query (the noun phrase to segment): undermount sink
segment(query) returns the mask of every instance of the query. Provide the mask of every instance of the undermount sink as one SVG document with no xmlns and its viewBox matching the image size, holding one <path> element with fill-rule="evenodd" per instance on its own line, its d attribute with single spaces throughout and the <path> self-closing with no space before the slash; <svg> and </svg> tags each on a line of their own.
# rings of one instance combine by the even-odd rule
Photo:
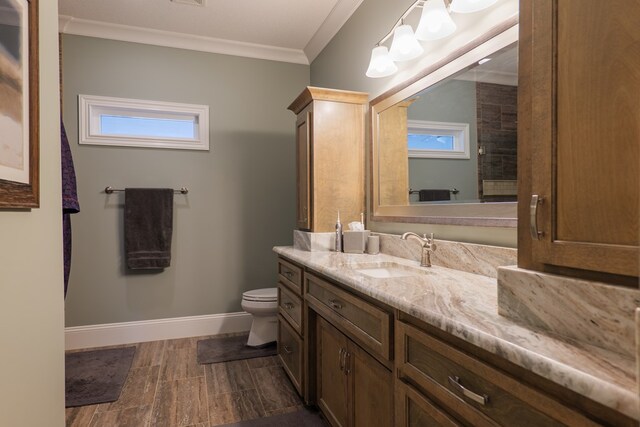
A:
<svg viewBox="0 0 640 427">
<path fill-rule="evenodd" d="M 367 263 L 350 265 L 349 267 L 353 269 L 357 273 L 373 278 L 383 279 L 386 278 L 392 278 L 417 276 L 429 273 L 425 270 L 391 262 L 384 262 L 380 263 Z"/>
</svg>

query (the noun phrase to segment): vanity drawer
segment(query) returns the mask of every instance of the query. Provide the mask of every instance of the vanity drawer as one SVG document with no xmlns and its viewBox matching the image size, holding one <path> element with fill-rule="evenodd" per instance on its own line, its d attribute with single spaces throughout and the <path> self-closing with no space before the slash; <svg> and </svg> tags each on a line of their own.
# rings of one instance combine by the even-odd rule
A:
<svg viewBox="0 0 640 427">
<path fill-rule="evenodd" d="M 279 312 L 290 324 L 295 329 L 299 335 L 303 336 L 303 321 L 302 310 L 303 306 L 301 298 L 293 293 L 285 285 L 279 284 L 279 296 L 278 300 Z"/>
<path fill-rule="evenodd" d="M 533 426 L 594 426 L 598 425 L 580 413 L 562 404 L 556 400 L 526 385 L 506 374 L 432 336 L 406 323 L 396 322 L 396 358 L 399 377 L 417 385 L 436 400 L 476 426 L 504 425 Z"/>
<path fill-rule="evenodd" d="M 391 338 L 391 326 L 392 316 L 388 312 L 353 295 L 324 280 L 307 273 L 305 277 L 306 287 L 306 299 L 315 311 L 333 323 L 361 345 L 386 360 L 390 360 L 391 356 L 390 344 Z"/>
<path fill-rule="evenodd" d="M 303 343 L 301 339 L 282 316 L 279 316 L 278 347 L 278 353 L 283 365 L 283 367 L 288 375 L 299 394 L 302 395 L 303 363 Z"/>
<path fill-rule="evenodd" d="M 395 401 L 396 415 L 396 426 L 401 427 L 421 427 L 425 426 L 434 427 L 463 427 L 458 422 L 427 398 L 418 392 L 411 386 L 401 381 L 396 381 Z"/>
<path fill-rule="evenodd" d="M 280 282 L 288 286 L 298 295 L 302 295 L 302 282 L 303 272 L 302 268 L 295 265 L 281 258 L 278 258 L 278 273 Z"/>
</svg>

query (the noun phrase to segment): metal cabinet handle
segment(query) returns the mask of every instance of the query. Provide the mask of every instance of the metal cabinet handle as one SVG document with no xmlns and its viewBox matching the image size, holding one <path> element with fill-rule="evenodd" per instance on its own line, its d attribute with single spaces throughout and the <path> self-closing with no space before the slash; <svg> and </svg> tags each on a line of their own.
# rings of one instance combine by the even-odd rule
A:
<svg viewBox="0 0 640 427">
<path fill-rule="evenodd" d="M 456 376 L 449 376 L 448 379 L 449 383 L 458 391 L 468 398 L 482 405 L 486 405 L 489 401 L 489 395 L 482 395 L 475 393 L 468 389 L 463 386 L 460 382 L 460 378 Z"/>
<path fill-rule="evenodd" d="M 283 349 L 286 355 L 287 354 L 292 354 L 293 352 L 289 346 L 285 345 L 283 345 Z"/>
<path fill-rule="evenodd" d="M 293 276 L 293 272 L 289 271 L 284 271 L 284 275 L 289 279 L 291 279 Z"/>
<path fill-rule="evenodd" d="M 346 351 L 345 352 L 345 371 L 344 369 L 345 375 L 349 375 L 349 374 L 351 371 L 350 367 L 351 357 L 351 353 Z"/>
<path fill-rule="evenodd" d="M 345 350 L 342 348 L 340 348 L 339 353 L 339 365 L 340 371 L 344 371 L 344 362 L 343 357 L 345 353 Z"/>
<path fill-rule="evenodd" d="M 286 309 L 290 310 L 294 308 L 294 304 L 289 302 L 284 303 L 283 305 Z"/>
<path fill-rule="evenodd" d="M 343 308 L 343 305 L 338 301 L 333 299 L 328 301 L 330 306 L 333 308 L 338 310 Z"/>
<path fill-rule="evenodd" d="M 537 221 L 537 214 L 538 206 L 544 203 L 544 197 L 533 194 L 531 197 L 530 206 L 530 231 L 532 239 L 537 240 L 544 236 L 544 232 L 538 230 Z"/>
</svg>

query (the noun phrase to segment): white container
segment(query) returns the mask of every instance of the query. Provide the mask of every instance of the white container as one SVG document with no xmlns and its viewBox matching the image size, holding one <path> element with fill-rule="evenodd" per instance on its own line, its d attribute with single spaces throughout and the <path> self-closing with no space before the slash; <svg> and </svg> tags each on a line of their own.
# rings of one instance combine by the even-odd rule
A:
<svg viewBox="0 0 640 427">
<path fill-rule="evenodd" d="M 353 231 L 349 230 L 343 232 L 343 251 L 346 253 L 356 253 L 361 254 L 365 253 L 367 239 L 370 234 L 370 230 L 358 231 Z"/>
</svg>

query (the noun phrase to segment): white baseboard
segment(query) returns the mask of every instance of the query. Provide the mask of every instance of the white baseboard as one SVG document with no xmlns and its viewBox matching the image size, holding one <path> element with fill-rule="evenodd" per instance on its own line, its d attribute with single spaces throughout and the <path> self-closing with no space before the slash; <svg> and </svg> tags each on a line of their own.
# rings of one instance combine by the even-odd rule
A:
<svg viewBox="0 0 640 427">
<path fill-rule="evenodd" d="M 71 327 L 65 328 L 65 350 L 126 344 L 151 341 L 201 336 L 222 334 L 249 331 L 251 327 L 252 318 L 250 314 L 245 312 L 230 313 L 185 317 L 129 322 Z"/>
</svg>

